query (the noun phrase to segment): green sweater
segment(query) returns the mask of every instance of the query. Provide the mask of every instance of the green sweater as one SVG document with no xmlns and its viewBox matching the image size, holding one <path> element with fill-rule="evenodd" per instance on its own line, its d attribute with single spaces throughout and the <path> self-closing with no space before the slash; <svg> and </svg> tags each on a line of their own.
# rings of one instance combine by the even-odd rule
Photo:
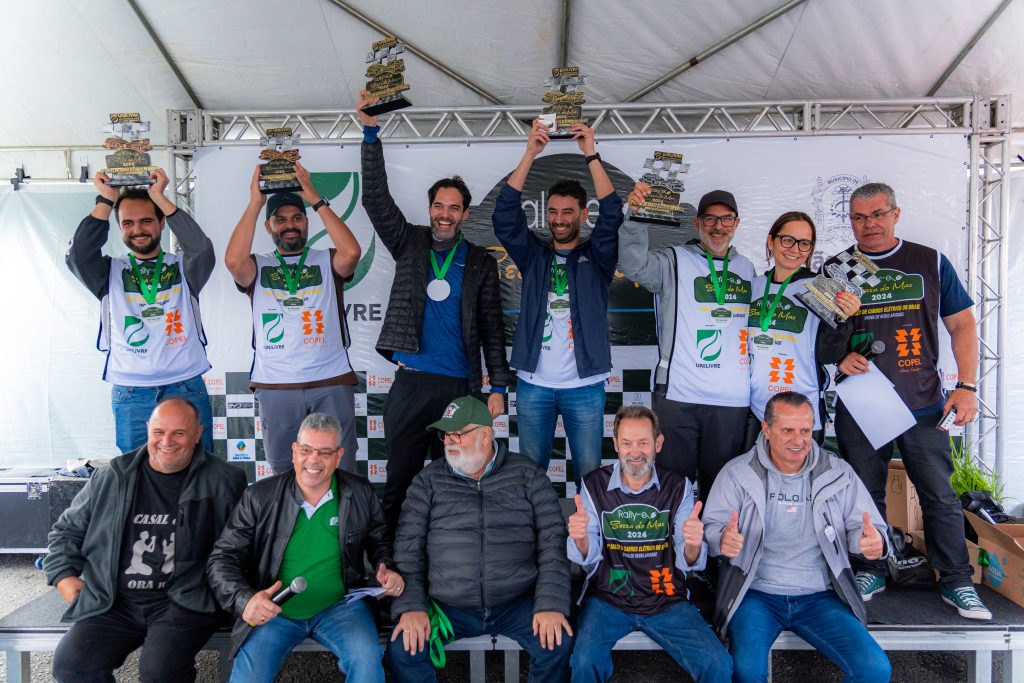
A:
<svg viewBox="0 0 1024 683">
<path fill-rule="evenodd" d="M 293 597 L 283 605 L 281 615 L 292 620 L 302 620 L 309 619 L 337 603 L 345 595 L 340 541 L 338 533 L 338 484 L 336 475 L 332 478 L 331 489 L 334 499 L 320 506 L 310 519 L 303 509 L 298 515 L 282 560 L 277 577 L 286 588 L 294 578 L 301 576 L 307 581 L 307 590 Z"/>
</svg>

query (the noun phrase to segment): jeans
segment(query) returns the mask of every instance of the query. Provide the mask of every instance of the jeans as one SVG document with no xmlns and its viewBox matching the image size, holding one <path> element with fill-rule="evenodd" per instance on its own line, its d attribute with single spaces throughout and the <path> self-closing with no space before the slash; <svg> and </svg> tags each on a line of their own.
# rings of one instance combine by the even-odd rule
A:
<svg viewBox="0 0 1024 683">
<path fill-rule="evenodd" d="M 766 682 L 771 645 L 783 629 L 788 628 L 830 659 L 844 671 L 844 682 L 884 683 L 890 680 L 891 666 L 886 654 L 848 607 L 831 590 L 802 596 L 774 595 L 749 589 L 729 623 L 728 631 L 734 667 L 733 682 Z"/>
<path fill-rule="evenodd" d="M 133 451 L 147 442 L 147 422 L 156 405 L 164 399 L 177 396 L 186 398 L 198 409 L 203 430 L 202 437 L 203 448 L 208 452 L 213 452 L 213 435 L 212 410 L 205 383 L 201 375 L 187 380 L 167 385 L 152 387 L 141 387 L 118 385 L 112 385 L 112 406 L 115 422 L 116 445 L 122 453 Z"/>
<path fill-rule="evenodd" d="M 732 661 L 729 654 L 694 606 L 686 602 L 677 602 L 657 614 L 648 616 L 624 612 L 597 598 L 587 598 L 583 605 L 578 622 L 576 643 L 571 661 L 573 683 L 604 682 L 611 677 L 613 668 L 611 651 L 617 641 L 634 630 L 640 630 L 657 643 L 698 683 L 729 683 L 732 673 Z"/>
<path fill-rule="evenodd" d="M 895 439 L 908 475 L 916 488 L 920 499 L 929 561 L 940 574 L 940 584 L 948 588 L 972 586 L 972 571 L 965 542 L 963 517 L 961 505 L 949 482 L 953 467 L 948 434 L 934 428 L 941 418 L 941 413 L 916 418 L 915 426 Z M 886 516 L 885 496 L 889 463 L 893 454 L 893 441 L 876 451 L 843 404 L 839 401 L 836 412 L 836 432 L 840 454 L 851 466 L 863 482 L 882 516 Z M 854 569 L 883 576 L 887 574 L 886 560 L 868 561 L 853 557 Z"/>
<path fill-rule="evenodd" d="M 166 599 L 143 603 L 118 598 L 108 611 L 74 623 L 56 647 L 53 660 L 53 677 L 60 683 L 114 683 L 113 670 L 121 666 L 129 654 L 139 647 L 143 647 L 139 660 L 139 681 L 177 683 L 194 681 L 196 677 L 195 656 L 222 622 L 223 614 L 205 614 L 185 609 Z"/>
<path fill-rule="evenodd" d="M 342 600 L 308 620 L 292 620 L 279 615 L 264 624 L 253 628 L 235 656 L 230 681 L 236 683 L 272 682 L 289 652 L 308 637 L 327 648 L 337 656 L 339 669 L 350 683 L 385 683 L 382 661 L 383 651 L 380 645 L 376 626 L 364 599 L 347 604 Z"/>
<path fill-rule="evenodd" d="M 604 430 L 605 382 L 601 381 L 581 387 L 569 389 L 553 389 L 532 384 L 520 378 L 516 383 L 517 421 L 520 453 L 534 460 L 540 469 L 546 470 L 550 461 L 557 416 L 561 413 L 573 466 L 573 476 L 578 491 L 582 477 L 601 466 L 601 448 Z"/>
<path fill-rule="evenodd" d="M 324 387 L 297 389 L 255 389 L 255 395 L 259 404 L 263 441 L 266 458 L 275 474 L 292 471 L 292 444 L 296 441 L 299 427 L 306 416 L 315 412 L 324 413 L 338 420 L 341 427 L 340 445 L 344 450 L 338 469 L 355 473 L 358 448 L 356 434 L 354 411 L 354 385 L 332 385 Z"/>
<path fill-rule="evenodd" d="M 561 645 L 552 650 L 542 648 L 538 637 L 534 635 L 532 626 L 534 601 L 531 594 L 500 606 L 478 610 L 460 610 L 443 603 L 438 604 L 451 622 L 455 639 L 485 635 L 504 635 L 516 641 L 530 656 L 528 683 L 565 682 L 569 677 L 569 658 L 572 647 L 572 638 L 563 632 Z M 393 680 L 399 683 L 423 683 L 437 680 L 427 648 L 415 655 L 411 655 L 404 649 L 403 638 L 388 643 L 388 659 Z"/>
</svg>

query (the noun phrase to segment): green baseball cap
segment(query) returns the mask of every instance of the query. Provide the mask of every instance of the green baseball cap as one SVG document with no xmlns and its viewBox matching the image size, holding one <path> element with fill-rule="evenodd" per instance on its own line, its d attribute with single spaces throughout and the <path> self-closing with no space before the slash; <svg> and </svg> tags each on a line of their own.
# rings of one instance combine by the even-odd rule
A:
<svg viewBox="0 0 1024 683">
<path fill-rule="evenodd" d="M 428 430 L 434 429 L 445 433 L 457 431 L 471 424 L 493 427 L 493 419 L 486 405 L 479 400 L 471 396 L 465 396 L 452 401 L 446 408 L 442 418 L 428 426 Z"/>
</svg>

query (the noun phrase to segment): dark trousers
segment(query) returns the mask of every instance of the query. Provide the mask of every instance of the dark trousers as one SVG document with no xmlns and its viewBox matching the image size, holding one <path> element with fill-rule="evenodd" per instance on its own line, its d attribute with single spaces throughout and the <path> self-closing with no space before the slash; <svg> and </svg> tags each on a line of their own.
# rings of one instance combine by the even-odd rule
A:
<svg viewBox="0 0 1024 683">
<path fill-rule="evenodd" d="M 880 513 L 886 516 L 885 495 L 889 463 L 893 454 L 893 442 L 898 446 L 907 474 L 917 490 L 922 507 L 925 535 L 929 561 L 940 574 L 940 583 L 947 587 L 970 586 L 972 572 L 965 543 L 964 522 L 960 503 L 949 482 L 953 467 L 948 434 L 934 428 L 941 418 L 941 413 L 919 417 L 915 426 L 878 450 L 874 448 L 840 400 L 836 412 L 836 431 L 840 454 L 851 466 L 864 483 Z M 872 562 L 854 558 L 854 569 L 883 576 L 887 573 L 885 559 Z"/>
<path fill-rule="evenodd" d="M 423 467 L 425 459 L 443 457 L 443 445 L 434 431 L 427 432 L 427 426 L 441 418 L 447 405 L 453 400 L 469 393 L 468 380 L 399 368 L 385 403 L 383 413 L 387 459 L 387 470 L 382 505 L 389 528 L 393 534 L 397 526 L 407 489 L 415 476 Z"/>
<path fill-rule="evenodd" d="M 667 398 L 657 388 L 652 395 L 652 409 L 658 416 L 664 438 L 664 445 L 656 460 L 659 464 L 698 483 L 700 499 L 705 500 L 718 473 L 727 462 L 743 452 L 748 407 L 725 407 L 679 402 Z"/>
<path fill-rule="evenodd" d="M 205 614 L 185 609 L 166 599 L 144 604 L 118 599 L 110 610 L 102 614 L 87 618 L 73 624 L 57 646 L 53 659 L 53 677 L 60 683 L 105 683 L 114 681 L 113 670 L 121 666 L 129 654 L 141 645 L 143 649 L 139 661 L 139 680 L 146 682 L 190 682 L 196 679 L 195 656 L 222 623 L 223 614 Z"/>
</svg>

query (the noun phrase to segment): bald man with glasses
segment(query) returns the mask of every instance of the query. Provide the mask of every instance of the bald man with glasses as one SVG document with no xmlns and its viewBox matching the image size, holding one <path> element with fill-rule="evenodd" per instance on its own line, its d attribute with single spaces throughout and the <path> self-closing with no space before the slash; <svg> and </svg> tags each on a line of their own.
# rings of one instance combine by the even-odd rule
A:
<svg viewBox="0 0 1024 683">
<path fill-rule="evenodd" d="M 753 264 L 730 245 L 740 222 L 735 196 L 726 190 L 712 190 L 701 197 L 694 223 L 698 237 L 680 245 L 650 250 L 647 224 L 634 220 L 632 214 L 643 206 L 651 190 L 647 183 L 637 183 L 628 200 L 630 212 L 619 232 L 620 269 L 628 277 L 656 295 L 659 348 L 659 361 L 654 373 L 652 407 L 659 418 L 666 441 L 658 459 L 659 465 L 697 482 L 702 500 L 725 462 L 741 453 L 749 403 L 749 369 L 747 324 L 754 274 Z"/>
</svg>

